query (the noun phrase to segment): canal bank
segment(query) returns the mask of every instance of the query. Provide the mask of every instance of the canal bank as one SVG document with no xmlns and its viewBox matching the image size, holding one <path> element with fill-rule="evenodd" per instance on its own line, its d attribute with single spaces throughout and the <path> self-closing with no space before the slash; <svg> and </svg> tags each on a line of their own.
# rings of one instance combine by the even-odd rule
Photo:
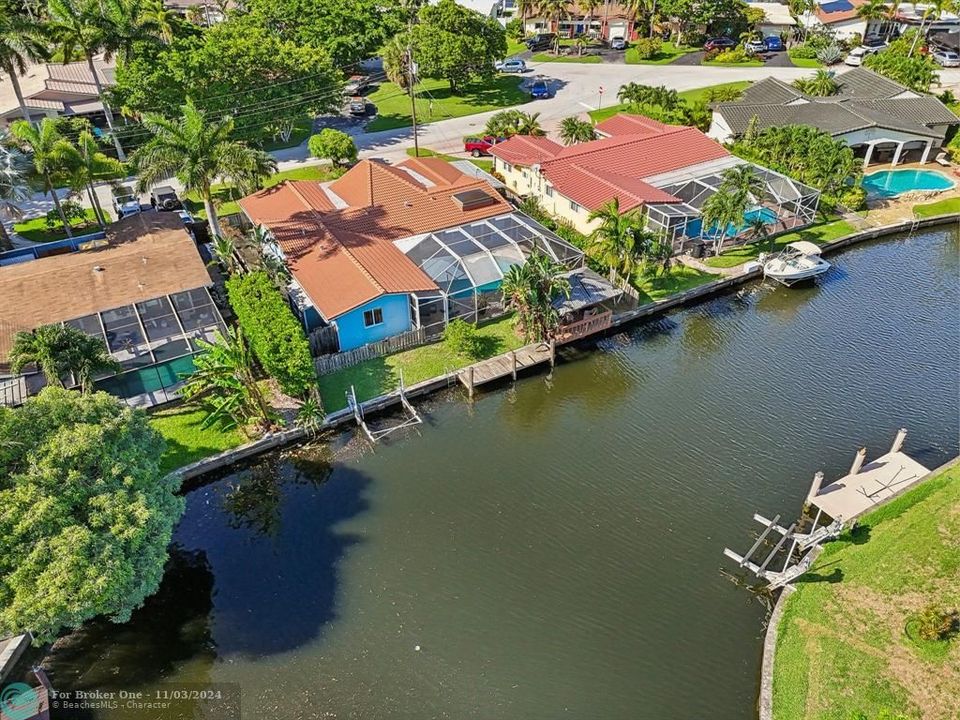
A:
<svg viewBox="0 0 960 720">
<path fill-rule="evenodd" d="M 162 682 L 223 682 L 241 685 L 246 711 L 282 720 L 301 718 L 592 718 L 646 720 L 679 717 L 743 720 L 756 712 L 765 607 L 721 573 L 723 547 L 743 544 L 745 512 L 796 513 L 816 469 L 842 475 L 856 446 L 885 447 L 898 426 L 910 427 L 906 450 L 930 468 L 958 452 L 957 377 L 958 242 L 956 232 L 931 231 L 860 246 L 834 257 L 835 269 L 818 285 L 786 292 L 755 283 L 576 349 L 550 376 L 538 375 L 468 404 L 452 392 L 420 399 L 425 425 L 374 449 L 345 432 L 314 448 L 266 455 L 190 491 L 162 589 L 126 624 L 92 623 L 46 658 L 54 684 L 69 688 L 151 688 Z M 106 708 L 93 720 L 122 720 Z"/>
</svg>

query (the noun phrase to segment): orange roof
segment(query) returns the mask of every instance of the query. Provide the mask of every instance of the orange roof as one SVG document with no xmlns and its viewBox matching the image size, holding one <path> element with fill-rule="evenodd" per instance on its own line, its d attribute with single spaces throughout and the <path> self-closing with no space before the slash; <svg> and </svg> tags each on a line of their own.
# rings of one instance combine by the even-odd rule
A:
<svg viewBox="0 0 960 720">
<path fill-rule="evenodd" d="M 396 166 L 373 160 L 363 160 L 340 178 L 326 186 L 310 181 L 287 181 L 242 199 L 240 205 L 253 222 L 267 226 L 285 254 L 290 271 L 324 317 L 330 320 L 383 294 L 438 291 L 437 286 L 393 244 L 393 240 L 457 226 L 510 211 L 512 207 L 484 181 L 469 177 L 438 158 L 411 158 Z M 475 188 L 490 195 L 490 204 L 465 211 L 452 196 Z"/>
<path fill-rule="evenodd" d="M 563 150 L 563 146 L 545 137 L 515 135 L 504 142 L 496 144 L 489 149 L 490 154 L 510 164 L 530 165 L 542 162 L 553 157 Z"/>
<path fill-rule="evenodd" d="M 670 126 L 645 116 L 620 113 L 597 124 L 595 128 L 597 132 L 607 136 L 615 136 L 628 134 L 633 135 L 656 135 L 668 130 Z"/>
</svg>

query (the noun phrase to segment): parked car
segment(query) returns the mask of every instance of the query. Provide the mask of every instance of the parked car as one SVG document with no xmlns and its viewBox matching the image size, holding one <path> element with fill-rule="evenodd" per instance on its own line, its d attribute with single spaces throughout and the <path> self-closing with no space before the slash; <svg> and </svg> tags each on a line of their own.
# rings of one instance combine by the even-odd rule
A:
<svg viewBox="0 0 960 720">
<path fill-rule="evenodd" d="M 174 189 L 168 186 L 160 186 L 152 189 L 150 195 L 150 205 L 159 211 L 169 211 L 182 209 L 183 205 L 176 193 Z"/>
<path fill-rule="evenodd" d="M 350 99 L 348 106 L 348 110 L 351 115 L 358 116 L 365 116 L 367 113 L 367 103 L 365 98 L 361 96 L 355 96 Z"/>
<path fill-rule="evenodd" d="M 625 50 L 627 46 L 626 42 L 624 38 L 620 36 L 617 36 L 610 39 L 610 46 L 611 50 Z"/>
<path fill-rule="evenodd" d="M 535 80 L 530 87 L 530 94 L 533 99 L 545 99 L 550 97 L 550 90 L 546 80 Z"/>
<path fill-rule="evenodd" d="M 344 93 L 349 96 L 354 96 L 360 94 L 369 85 L 369 78 L 364 75 L 354 75 L 349 78 L 344 86 Z"/>
<path fill-rule="evenodd" d="M 501 142 L 505 139 L 492 136 L 484 136 L 482 137 L 469 137 L 464 139 L 464 151 L 469 153 L 474 157 L 479 157 L 483 155 L 488 155 L 490 148 L 498 142 Z"/>
<path fill-rule="evenodd" d="M 934 60 L 943 67 L 960 67 L 960 53 L 949 50 L 937 49 L 930 53 Z"/>
<path fill-rule="evenodd" d="M 716 37 L 708 40 L 704 45 L 704 50 L 710 51 L 711 50 L 727 50 L 736 47 L 738 43 L 730 37 Z"/>
<path fill-rule="evenodd" d="M 498 61 L 495 65 L 496 70 L 503 73 L 521 73 L 526 72 L 527 67 L 523 59 L 518 58 L 510 58 L 503 61 Z"/>
<path fill-rule="evenodd" d="M 744 42 L 744 50 L 749 54 L 757 54 L 765 52 L 767 51 L 766 44 L 761 40 L 753 40 Z"/>
<path fill-rule="evenodd" d="M 862 65 L 864 60 L 868 55 L 876 53 L 883 49 L 886 45 L 880 45 L 870 46 L 862 45 L 850 51 L 844 60 L 844 63 L 850 66 L 858 66 Z"/>
<path fill-rule="evenodd" d="M 133 187 L 128 185 L 121 185 L 113 188 L 111 192 L 112 196 L 113 208 L 119 219 L 141 212 L 141 208 L 139 196 L 135 191 Z"/>
<path fill-rule="evenodd" d="M 525 41 L 528 50 L 533 51 L 545 50 L 549 49 L 553 46 L 556 39 L 556 33 L 538 33 Z"/>
<path fill-rule="evenodd" d="M 880 48 L 885 47 L 887 43 L 884 38 L 878 35 L 868 35 L 863 39 L 862 46 L 870 48 Z"/>
<path fill-rule="evenodd" d="M 763 43 L 765 46 L 767 52 L 780 52 L 784 50 L 784 45 L 780 37 L 776 36 L 771 36 L 763 38 Z"/>
</svg>

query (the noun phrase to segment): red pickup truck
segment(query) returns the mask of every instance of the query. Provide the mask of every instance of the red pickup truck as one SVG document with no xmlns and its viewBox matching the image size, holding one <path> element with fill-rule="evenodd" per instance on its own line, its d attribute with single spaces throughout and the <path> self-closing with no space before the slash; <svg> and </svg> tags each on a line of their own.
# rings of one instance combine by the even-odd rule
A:
<svg viewBox="0 0 960 720">
<path fill-rule="evenodd" d="M 464 140 L 464 151 L 470 153 L 474 157 L 478 157 L 489 154 L 490 148 L 498 142 L 502 142 L 505 138 L 499 138 L 492 136 L 485 136 L 481 137 L 469 137 Z"/>
</svg>

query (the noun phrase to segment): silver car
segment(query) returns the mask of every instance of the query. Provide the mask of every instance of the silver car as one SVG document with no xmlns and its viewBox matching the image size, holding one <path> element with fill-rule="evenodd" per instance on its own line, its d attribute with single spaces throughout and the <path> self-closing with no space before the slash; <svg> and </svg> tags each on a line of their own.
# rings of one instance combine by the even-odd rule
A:
<svg viewBox="0 0 960 720">
<path fill-rule="evenodd" d="M 613 50 L 626 50 L 626 42 L 624 38 L 618 36 L 614 37 L 610 40 L 610 48 Z"/>
<path fill-rule="evenodd" d="M 504 73 L 522 73 L 527 70 L 524 60 L 517 58 L 510 58 L 503 61 L 498 62 L 494 65 L 498 71 Z"/>
<path fill-rule="evenodd" d="M 948 50 L 938 49 L 931 53 L 933 58 L 938 64 L 944 67 L 960 67 L 960 53 Z"/>
</svg>

